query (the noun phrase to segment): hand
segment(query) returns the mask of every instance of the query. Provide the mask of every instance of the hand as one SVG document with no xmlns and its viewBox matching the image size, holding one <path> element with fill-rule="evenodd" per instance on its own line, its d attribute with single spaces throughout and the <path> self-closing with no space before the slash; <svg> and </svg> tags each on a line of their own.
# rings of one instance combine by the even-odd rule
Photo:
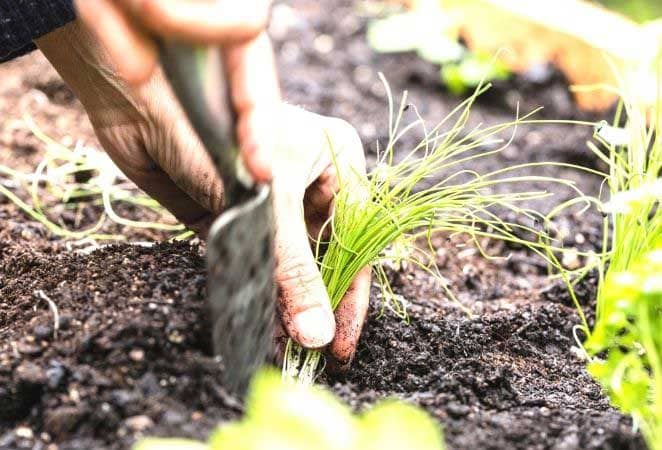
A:
<svg viewBox="0 0 662 450">
<path fill-rule="evenodd" d="M 329 352 L 339 367 L 347 366 L 352 358 L 367 311 L 370 282 L 370 268 L 363 269 L 334 314 L 314 259 L 308 236 L 316 237 L 322 224 L 328 219 L 338 185 L 338 175 L 346 182 L 360 187 L 359 177 L 365 173 L 365 161 L 360 141 L 354 129 L 345 122 L 309 113 L 295 107 L 278 103 L 272 107 L 270 118 L 261 125 L 265 134 L 273 136 L 273 161 L 270 166 L 276 218 L 276 241 L 278 304 L 283 325 L 288 334 L 305 347 L 320 348 L 330 343 Z M 36 43 L 83 103 L 101 143 L 120 169 L 140 187 L 168 208 L 180 220 L 194 229 L 204 231 L 221 209 L 222 185 L 209 158 L 188 123 L 160 70 L 156 69 L 142 85 L 131 87 L 109 64 L 110 56 L 96 39 L 75 22 L 42 38 Z"/>
<path fill-rule="evenodd" d="M 157 66 L 158 54 L 150 35 L 155 34 L 171 39 L 179 39 L 222 47 L 234 108 L 237 115 L 237 135 L 243 162 L 256 181 L 266 182 L 271 178 L 270 165 L 274 139 L 267 133 L 272 129 L 269 124 L 280 102 L 280 95 L 271 45 L 265 29 L 269 14 L 270 0 L 108 0 L 74 0 L 79 17 L 107 53 L 107 62 L 111 64 L 118 77 L 130 86 L 139 86 L 149 81 Z"/>
</svg>

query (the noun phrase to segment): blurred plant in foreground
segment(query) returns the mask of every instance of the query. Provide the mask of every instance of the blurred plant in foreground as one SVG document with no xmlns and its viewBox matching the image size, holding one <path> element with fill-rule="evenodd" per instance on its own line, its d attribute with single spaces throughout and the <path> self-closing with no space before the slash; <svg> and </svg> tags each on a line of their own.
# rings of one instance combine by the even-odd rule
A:
<svg viewBox="0 0 662 450">
<path fill-rule="evenodd" d="M 627 73 L 621 75 L 620 90 L 615 90 L 622 98 L 612 126 L 603 122 L 596 127 L 595 138 L 601 146 L 589 143 L 591 151 L 608 166 L 609 172 L 604 180 L 610 194 L 607 202 L 595 199 L 604 217 L 602 253 L 593 265 L 581 270 L 596 268 L 599 275 L 596 310 L 596 321 L 592 331 L 585 322 L 581 327 L 588 338 L 583 345 L 589 361 L 588 370 L 605 389 L 613 404 L 633 417 L 636 426 L 640 427 L 651 450 L 662 450 L 662 312 L 662 135 L 662 87 L 657 93 L 657 101 L 652 110 L 633 93 L 640 86 L 633 86 Z M 662 86 L 662 54 L 657 59 L 657 85 Z M 575 296 L 568 275 L 562 273 L 574 300 Z M 578 306 L 579 315 L 583 315 L 582 309 Z M 618 126 L 625 122 L 624 129 Z"/>
<path fill-rule="evenodd" d="M 222 425 L 212 435 L 206 444 L 184 439 L 167 439 L 149 438 L 136 443 L 134 450 L 304 450 L 397 450 L 401 449 L 418 450 L 443 450 L 444 446 L 442 434 L 438 424 L 423 411 L 415 406 L 390 400 L 384 401 L 359 416 L 355 415 L 329 392 L 318 387 L 311 387 L 284 381 L 278 372 L 266 370 L 257 374 L 252 383 L 247 400 L 245 417 L 240 421 Z"/>
<path fill-rule="evenodd" d="M 662 239 L 653 251 L 646 254 L 626 271 L 610 273 L 603 286 L 603 310 L 585 346 L 591 355 L 601 355 L 593 358 L 588 367 L 589 372 L 605 389 L 613 404 L 624 412 L 631 415 L 644 436 L 651 450 L 662 450 Z"/>
</svg>

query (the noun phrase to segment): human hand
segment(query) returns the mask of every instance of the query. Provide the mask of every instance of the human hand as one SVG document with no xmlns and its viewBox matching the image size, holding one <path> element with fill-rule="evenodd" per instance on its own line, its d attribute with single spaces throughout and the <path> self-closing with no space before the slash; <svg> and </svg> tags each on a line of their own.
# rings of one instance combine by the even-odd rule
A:
<svg viewBox="0 0 662 450">
<path fill-rule="evenodd" d="M 157 35 L 162 37 L 218 46 L 223 55 L 234 109 L 237 115 L 237 136 L 243 163 L 256 181 L 267 182 L 271 179 L 270 165 L 274 139 L 268 132 L 273 129 L 268 125 L 281 102 L 271 43 L 265 31 L 269 14 L 270 0 L 241 1 L 233 0 L 74 0 L 80 19 L 108 54 L 107 61 L 119 77 L 130 86 L 139 86 L 149 81 L 158 65 L 158 52 L 150 36 Z"/>
<path fill-rule="evenodd" d="M 334 314 L 310 246 L 309 236 L 315 237 L 331 212 L 335 192 L 338 188 L 338 170 L 346 183 L 354 183 L 360 189 L 360 176 L 365 173 L 365 161 L 360 141 L 354 129 L 345 122 L 309 113 L 295 107 L 278 103 L 272 110 L 265 134 L 273 136 L 272 180 L 276 221 L 276 242 L 278 305 L 283 325 L 288 334 L 305 347 L 320 348 L 330 343 L 329 352 L 341 368 L 351 361 L 367 310 L 370 281 L 370 268 L 363 269 Z M 130 87 L 109 63 L 110 56 L 93 36 L 75 22 L 42 38 L 36 43 L 74 91 L 85 107 L 101 143 L 120 169 L 140 187 L 159 201 L 188 226 L 203 232 L 221 209 L 223 188 L 212 163 L 189 124 L 160 70 L 156 69 L 145 83 Z"/>
</svg>

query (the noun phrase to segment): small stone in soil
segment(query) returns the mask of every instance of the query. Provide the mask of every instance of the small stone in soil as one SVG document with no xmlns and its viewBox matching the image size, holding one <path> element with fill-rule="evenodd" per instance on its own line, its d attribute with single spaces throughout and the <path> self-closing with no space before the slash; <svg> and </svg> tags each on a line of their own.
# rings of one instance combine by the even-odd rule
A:
<svg viewBox="0 0 662 450">
<path fill-rule="evenodd" d="M 59 318 L 59 329 L 61 330 L 65 330 L 69 328 L 71 324 L 72 320 L 72 316 L 64 314 L 66 315 L 61 315 Z"/>
<path fill-rule="evenodd" d="M 185 422 L 185 418 L 182 414 L 171 410 L 167 410 L 163 415 L 161 419 L 164 424 L 171 426 L 175 426 L 183 424 Z"/>
<path fill-rule="evenodd" d="M 143 361 L 145 355 L 143 350 L 141 349 L 134 349 L 130 351 L 129 356 L 131 360 L 135 362 L 139 362 Z"/>
<path fill-rule="evenodd" d="M 20 438 L 25 439 L 33 439 L 34 435 L 32 429 L 28 427 L 24 426 L 19 426 L 15 431 L 15 435 Z"/>
<path fill-rule="evenodd" d="M 86 413 L 84 409 L 80 407 L 70 406 L 63 406 L 53 410 L 47 411 L 44 418 L 44 429 L 49 433 L 56 436 L 59 434 L 66 433 L 74 429 Z"/>
<path fill-rule="evenodd" d="M 51 389 L 56 389 L 62 382 L 66 374 L 66 371 L 63 365 L 57 362 L 52 362 L 50 368 L 46 370 L 47 385 Z"/>
<path fill-rule="evenodd" d="M 446 410 L 449 416 L 456 419 L 464 417 L 468 415 L 470 411 L 470 407 L 466 405 L 455 403 L 451 403 L 447 406 Z"/>
<path fill-rule="evenodd" d="M 24 362 L 17 367 L 15 373 L 19 381 L 31 385 L 42 385 L 46 383 L 47 377 L 43 369 L 37 365 L 29 362 Z"/>
<path fill-rule="evenodd" d="M 20 353 L 30 356 L 37 356 L 41 354 L 42 350 L 40 346 L 36 344 L 23 341 L 17 344 L 17 348 Z"/>
<path fill-rule="evenodd" d="M 120 408 L 124 408 L 134 402 L 137 402 L 140 398 L 139 394 L 131 391 L 118 389 L 111 392 L 111 399 L 114 404 Z"/>
<path fill-rule="evenodd" d="M 139 415 L 128 418 L 124 421 L 125 425 L 131 430 L 135 432 L 140 432 L 152 427 L 154 424 L 152 420 L 147 416 L 143 415 Z"/>
<path fill-rule="evenodd" d="M 49 340 L 53 335 L 53 328 L 49 325 L 48 325 L 41 324 L 34 327 L 33 332 L 36 338 L 40 340 Z"/>
</svg>

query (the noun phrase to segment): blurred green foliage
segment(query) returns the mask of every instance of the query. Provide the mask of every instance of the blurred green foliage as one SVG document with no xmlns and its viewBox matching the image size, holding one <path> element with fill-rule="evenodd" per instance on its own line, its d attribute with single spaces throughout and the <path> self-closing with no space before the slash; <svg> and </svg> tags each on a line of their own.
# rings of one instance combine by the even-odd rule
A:
<svg viewBox="0 0 662 450">
<path fill-rule="evenodd" d="M 662 450 L 662 240 L 656 244 L 656 249 L 648 253 L 626 271 L 609 274 L 604 284 L 604 310 L 586 344 L 586 348 L 591 355 L 598 355 L 588 366 L 589 373 L 603 386 L 614 405 L 634 418 L 636 425 L 640 427 L 651 450 Z"/>
<path fill-rule="evenodd" d="M 662 17 L 662 0 L 598 0 L 598 2 L 608 8 L 621 13 L 639 22 L 644 22 L 657 19 Z"/>
<path fill-rule="evenodd" d="M 219 426 L 206 444 L 184 439 L 170 439 L 148 438 L 136 444 L 133 450 L 311 450 L 397 450 L 401 449 L 418 450 L 443 450 L 444 444 L 439 425 L 422 410 L 412 405 L 392 400 L 384 401 L 357 417 L 329 392 L 319 387 L 311 387 L 282 381 L 280 373 L 268 370 L 257 374 L 253 381 L 248 395 L 245 417 L 240 421 Z"/>
<path fill-rule="evenodd" d="M 459 42 L 459 22 L 456 9 L 443 8 L 438 0 L 418 1 L 414 9 L 401 13 L 396 13 L 381 19 L 373 20 L 369 25 L 367 31 L 368 42 L 374 50 L 381 53 L 416 52 L 422 59 L 442 66 L 440 78 L 452 93 L 460 95 L 474 89 L 483 81 L 507 79 L 510 74 L 507 68 L 491 55 L 473 52 Z"/>
</svg>

